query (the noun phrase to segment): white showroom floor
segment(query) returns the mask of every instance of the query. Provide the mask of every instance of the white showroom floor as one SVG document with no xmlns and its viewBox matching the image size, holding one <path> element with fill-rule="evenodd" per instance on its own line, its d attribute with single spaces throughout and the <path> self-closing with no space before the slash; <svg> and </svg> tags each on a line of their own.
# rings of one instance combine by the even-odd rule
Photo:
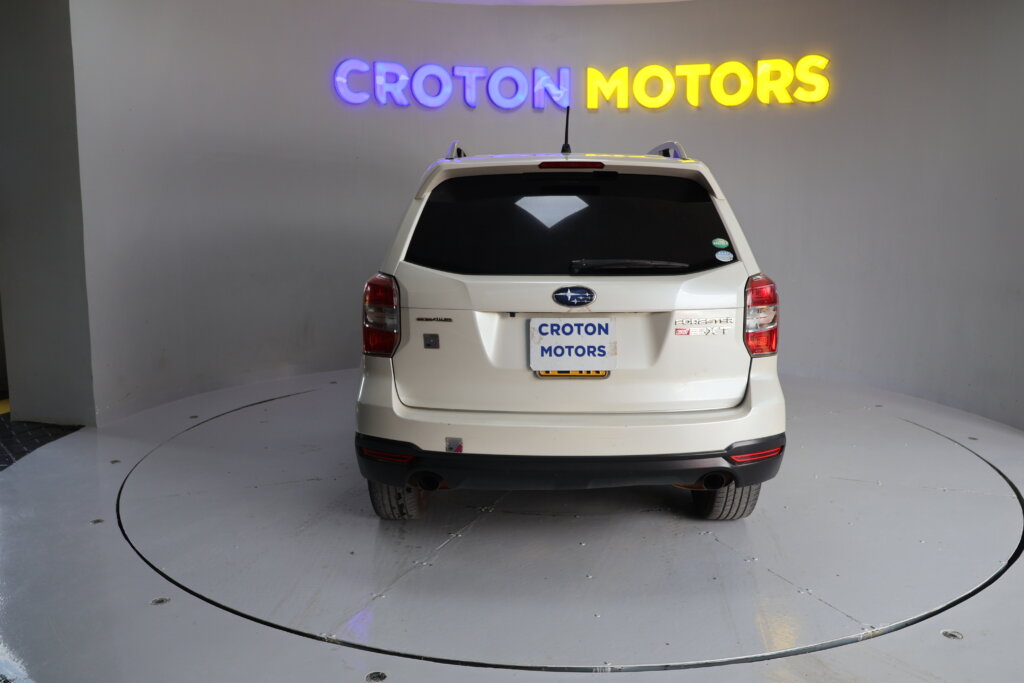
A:
<svg viewBox="0 0 1024 683">
<path fill-rule="evenodd" d="M 84 429 L 44 447 L 0 473 L 0 682 L 151 683 L 189 681 L 417 682 L 560 681 L 1018 681 L 1020 631 L 1017 609 L 1024 604 L 1024 569 L 1018 564 L 1024 521 L 1018 485 L 1024 482 L 1024 432 L 907 396 L 840 384 L 786 377 L 789 445 L 779 477 L 764 485 L 758 509 L 745 521 L 711 523 L 691 516 L 689 493 L 670 487 L 560 492 L 437 492 L 425 520 L 383 523 L 374 516 L 353 456 L 353 414 L 358 372 L 350 369 L 204 394 L 149 410 L 102 429 Z"/>
</svg>

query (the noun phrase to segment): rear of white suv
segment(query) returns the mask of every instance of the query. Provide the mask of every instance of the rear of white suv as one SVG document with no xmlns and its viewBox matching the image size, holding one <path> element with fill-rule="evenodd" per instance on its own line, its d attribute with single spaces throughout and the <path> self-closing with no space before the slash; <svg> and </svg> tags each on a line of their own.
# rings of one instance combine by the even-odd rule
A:
<svg viewBox="0 0 1024 683">
<path fill-rule="evenodd" d="M 707 519 L 737 519 L 753 512 L 761 484 L 778 472 L 784 447 L 784 402 L 776 371 L 778 304 L 774 283 L 759 270 L 735 218 L 713 177 L 702 163 L 679 156 L 564 154 L 448 158 L 430 167 L 378 274 L 367 283 L 364 295 L 364 373 L 358 401 L 356 452 L 376 513 L 386 519 L 415 518 L 424 511 L 427 492 L 437 489 L 563 489 L 672 484 L 693 490 L 696 512 Z"/>
</svg>

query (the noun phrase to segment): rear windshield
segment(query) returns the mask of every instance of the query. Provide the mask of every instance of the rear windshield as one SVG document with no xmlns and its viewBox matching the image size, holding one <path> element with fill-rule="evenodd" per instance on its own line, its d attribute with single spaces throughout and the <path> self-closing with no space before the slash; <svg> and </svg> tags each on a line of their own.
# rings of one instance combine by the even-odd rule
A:
<svg viewBox="0 0 1024 683">
<path fill-rule="evenodd" d="M 460 274 L 500 275 L 515 274 L 557 275 L 585 273 L 599 275 L 668 274 L 698 271 L 724 265 L 735 258 L 723 223 L 706 190 L 697 183 L 684 178 L 599 171 L 486 175 L 451 178 L 433 189 L 409 244 L 405 260 L 425 267 Z"/>
</svg>

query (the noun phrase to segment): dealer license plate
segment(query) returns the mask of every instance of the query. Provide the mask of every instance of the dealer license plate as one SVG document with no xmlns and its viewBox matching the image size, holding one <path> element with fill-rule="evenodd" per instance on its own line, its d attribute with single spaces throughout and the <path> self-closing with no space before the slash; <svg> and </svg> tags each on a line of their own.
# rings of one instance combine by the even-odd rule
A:
<svg viewBox="0 0 1024 683">
<path fill-rule="evenodd" d="M 539 370 L 534 373 L 541 378 L 587 378 L 598 379 L 608 377 L 611 372 L 604 370 Z"/>
<path fill-rule="evenodd" d="M 532 318 L 530 322 L 530 369 L 536 371 L 608 371 L 616 368 L 617 354 L 617 343 L 613 318 Z"/>
</svg>

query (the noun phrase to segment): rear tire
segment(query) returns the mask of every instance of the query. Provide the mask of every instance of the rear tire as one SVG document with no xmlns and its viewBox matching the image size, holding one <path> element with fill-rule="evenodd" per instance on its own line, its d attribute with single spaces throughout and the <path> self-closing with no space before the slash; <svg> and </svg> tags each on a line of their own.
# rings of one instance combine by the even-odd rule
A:
<svg viewBox="0 0 1024 683">
<path fill-rule="evenodd" d="M 759 497 L 761 483 L 738 487 L 733 482 L 726 486 L 715 490 L 701 491 L 692 491 L 693 498 L 697 515 L 704 519 L 715 520 L 735 520 L 749 516 L 755 508 Z"/>
<path fill-rule="evenodd" d="M 402 520 L 417 519 L 423 516 L 426 510 L 429 498 L 428 491 L 410 486 L 395 486 L 368 480 L 369 495 L 374 511 L 383 520 Z"/>
</svg>

